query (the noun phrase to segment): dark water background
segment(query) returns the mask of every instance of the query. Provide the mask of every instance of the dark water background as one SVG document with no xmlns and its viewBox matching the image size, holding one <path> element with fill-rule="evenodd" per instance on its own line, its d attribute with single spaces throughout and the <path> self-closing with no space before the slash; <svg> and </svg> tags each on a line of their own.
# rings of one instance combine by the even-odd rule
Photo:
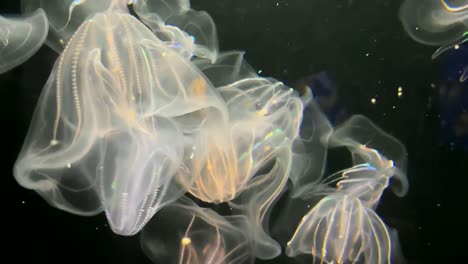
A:
<svg viewBox="0 0 468 264">
<path fill-rule="evenodd" d="M 454 81 L 460 64 L 468 63 L 468 49 L 466 45 L 456 52 L 451 51 L 433 61 L 430 57 L 436 48 L 424 46 L 415 42 L 406 35 L 398 19 L 398 11 L 401 1 L 381 0 L 300 0 L 278 1 L 256 0 L 193 0 L 193 8 L 209 11 L 217 25 L 221 50 L 244 50 L 248 61 L 265 76 L 272 76 L 291 85 L 307 82 L 318 89 L 325 87 L 336 91 L 341 115 L 363 114 L 404 143 L 408 151 L 410 193 L 404 198 L 397 198 L 387 190 L 377 211 L 387 224 L 398 229 L 404 255 L 409 263 L 451 263 L 455 258 L 463 261 L 467 243 L 466 219 L 468 148 L 467 134 L 454 133 L 457 120 L 467 113 L 468 86 Z M 36 102 L 49 74 L 56 55 L 48 47 L 43 47 L 37 54 L 21 66 L 0 76 L 1 110 L 2 117 L 1 130 L 4 143 L 2 193 L 3 252 L 12 260 L 3 263 L 150 263 L 142 253 L 137 237 L 119 237 L 111 232 L 103 215 L 92 217 L 75 216 L 51 207 L 35 193 L 19 186 L 13 178 L 12 167 L 24 139 Z M 0 13 L 19 12 L 19 1 L 1 0 Z M 279 258 L 265 263 L 292 263 L 288 258 Z M 403 96 L 397 97 L 398 86 L 403 88 Z M 329 116 L 339 120 L 334 111 Z M 370 103 L 373 97 L 377 103 Z"/>
</svg>

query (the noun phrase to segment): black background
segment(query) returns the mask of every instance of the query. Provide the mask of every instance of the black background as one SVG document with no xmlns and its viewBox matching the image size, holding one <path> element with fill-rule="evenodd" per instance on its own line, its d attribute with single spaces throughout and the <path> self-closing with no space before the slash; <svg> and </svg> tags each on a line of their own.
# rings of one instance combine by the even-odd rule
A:
<svg viewBox="0 0 468 264">
<path fill-rule="evenodd" d="M 191 2 L 195 9 L 209 11 L 217 25 L 221 50 L 244 50 L 248 61 L 265 76 L 272 76 L 288 84 L 321 71 L 327 71 L 335 82 L 340 98 L 348 114 L 363 114 L 404 143 L 408 150 L 410 191 L 404 199 L 397 198 L 387 191 L 377 211 L 386 223 L 398 229 L 404 254 L 409 263 L 448 263 L 454 259 L 463 259 L 467 236 L 465 210 L 468 155 L 459 142 L 441 141 L 440 88 L 450 82 L 443 72 L 442 58 L 432 60 L 431 55 L 436 48 L 424 46 L 415 42 L 406 35 L 398 18 L 398 11 L 401 1 L 379 0 L 301 0 L 279 1 L 255 0 L 195 0 Z M 2 138 L 4 143 L 2 194 L 3 249 L 10 260 L 4 263 L 67 263 L 71 262 L 98 263 L 149 263 L 140 248 L 138 237 L 120 237 L 111 232 L 103 215 L 92 217 L 75 216 L 51 207 L 37 194 L 19 186 L 13 178 L 12 168 L 25 136 L 36 102 L 57 55 L 45 46 L 24 64 L 0 76 Z M 19 1 L 1 0 L 0 13 L 19 13 Z M 279 258 L 266 263 L 291 263 L 288 258 Z M 403 87 L 404 95 L 399 99 L 396 94 L 399 86 Z M 466 46 L 460 49 L 460 56 L 466 56 Z M 377 98 L 377 104 L 371 104 L 371 98 Z M 467 90 L 467 85 L 457 84 Z M 467 56 L 461 61 L 468 62 Z"/>
</svg>

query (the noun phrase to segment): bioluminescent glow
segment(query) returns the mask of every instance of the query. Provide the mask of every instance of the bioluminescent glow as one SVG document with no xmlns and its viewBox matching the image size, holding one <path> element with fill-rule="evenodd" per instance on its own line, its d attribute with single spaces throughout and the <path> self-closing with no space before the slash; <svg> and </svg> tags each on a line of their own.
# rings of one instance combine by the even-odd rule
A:
<svg viewBox="0 0 468 264">
<path fill-rule="evenodd" d="M 9 58 L 5 64 L 11 67 L 22 62 L 41 45 L 49 27 L 46 44 L 59 54 L 38 102 L 26 139 L 14 167 L 14 175 L 19 184 L 40 194 L 50 205 L 74 214 L 83 215 L 105 214 L 111 228 L 116 234 L 129 236 L 140 233 L 143 252 L 156 263 L 251 263 L 256 259 L 272 259 L 282 254 L 282 245 L 290 258 L 306 253 L 322 263 L 389 263 L 398 239 L 375 212 L 383 192 L 390 185 L 397 196 L 404 196 L 408 190 L 405 149 L 401 143 L 378 128 L 363 116 L 354 116 L 337 128 L 333 127 L 320 109 L 310 89 L 304 88 L 302 94 L 276 79 L 260 77 L 245 60 L 242 51 L 219 52 L 215 23 L 208 13 L 192 9 L 188 0 L 106 0 L 102 1 L 22 0 L 24 12 L 40 9 L 32 17 L 0 25 L 0 39 L 5 47 L 0 54 Z M 289 234 L 287 245 L 271 234 L 270 215 L 277 202 L 288 188 L 290 201 L 306 201 L 308 210 Z M 353 165 L 349 168 L 324 178 L 327 150 L 334 147 L 346 147 L 352 153 Z M 293 227 L 289 219 L 298 212 L 296 205 L 280 213 L 283 227 Z M 213 211 L 210 207 L 227 206 L 230 212 Z M 21 28 L 17 35 L 11 35 L 11 25 Z M 25 42 L 15 50 L 9 43 Z"/>
</svg>

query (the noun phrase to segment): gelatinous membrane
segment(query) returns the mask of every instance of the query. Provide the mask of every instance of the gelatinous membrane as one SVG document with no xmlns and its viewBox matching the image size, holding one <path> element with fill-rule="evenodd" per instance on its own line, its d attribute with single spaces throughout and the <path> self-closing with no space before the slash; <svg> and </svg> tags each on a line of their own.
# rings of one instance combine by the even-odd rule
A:
<svg viewBox="0 0 468 264">
<path fill-rule="evenodd" d="M 48 28 L 48 22 L 45 13 L 42 9 L 36 9 L 38 10 L 24 16 L 8 17 L 4 17 L 0 16 L 0 74 L 8 71 L 16 67 L 26 61 L 37 52 L 44 42 L 47 36 Z"/>
<path fill-rule="evenodd" d="M 192 138 L 199 134 L 206 134 L 219 123 L 226 123 L 227 111 L 222 100 L 198 69 L 179 54 L 159 40 L 148 28 L 128 13 L 125 4 L 97 14 L 84 21 L 71 38 L 56 63 L 38 103 L 29 132 L 14 169 L 16 180 L 25 187 L 36 190 L 52 205 L 72 213 L 88 215 L 105 211 L 113 231 L 127 236 L 138 232 L 151 217 L 164 205 L 178 198 L 186 191 L 172 180 L 184 156 L 185 137 Z"/>
<path fill-rule="evenodd" d="M 185 57 L 190 58 L 194 55 L 203 58 L 209 58 L 213 63 L 216 59 L 218 54 L 218 44 L 216 28 L 212 19 L 205 11 L 196 11 L 190 8 L 190 4 L 189 0 L 177 0 L 173 1 L 163 0 L 102 0 L 98 1 L 86 0 L 22 0 L 22 9 L 27 12 L 40 8 L 44 9 L 49 18 L 50 28 L 50 32 L 46 44 L 59 53 L 64 49 L 73 34 L 81 25 L 85 21 L 97 13 L 102 12 L 110 8 L 122 8 L 128 5 L 132 5 L 135 12 L 143 23 L 147 25 L 157 36 L 161 40 L 167 45 Z"/>
<path fill-rule="evenodd" d="M 315 196 L 325 196 L 304 216 L 295 233 L 287 245 L 287 253 L 290 257 L 302 254 L 311 254 L 322 263 L 390 263 L 392 243 L 386 226 L 374 210 L 377 206 L 383 192 L 387 187 L 391 179 L 397 180 L 393 186 L 394 193 L 399 196 L 405 195 L 408 189 L 408 182 L 404 173 L 406 166 L 406 151 L 401 143 L 377 127 L 365 117 L 357 115 L 352 117 L 338 128 L 330 137 L 330 143 L 332 147 L 347 147 L 351 152 L 354 166 L 327 177 L 317 187 L 314 183 L 307 187 L 310 193 L 302 192 L 305 199 Z"/>
<path fill-rule="evenodd" d="M 218 42 L 216 28 L 214 22 L 209 14 L 204 11 L 196 11 L 190 8 L 190 0 L 136 0 L 134 4 L 134 9 L 140 20 L 150 27 L 159 38 L 185 56 L 189 58 L 194 55 L 200 58 L 207 58 L 212 62 L 216 61 L 218 54 Z"/>
<path fill-rule="evenodd" d="M 309 213 L 305 215 L 291 240 L 288 244 L 286 250 L 286 254 L 292 257 L 301 254 L 310 254 L 319 259 L 318 263 L 371 263 L 375 264 L 390 263 L 390 249 L 391 245 L 390 238 L 387 228 L 378 215 L 371 209 L 365 206 L 360 199 L 352 197 L 342 193 L 336 193 L 321 200 Z"/>
<path fill-rule="evenodd" d="M 399 16 L 406 31 L 414 40 L 427 45 L 442 46 L 433 54 L 433 59 L 443 52 L 460 44 L 468 40 L 468 2 L 465 0 L 407 0 L 401 5 Z"/>
<path fill-rule="evenodd" d="M 239 51 L 230 51 L 226 52 L 220 53 L 216 60 L 214 64 L 210 59 L 204 58 L 200 58 L 194 57 L 192 61 L 207 77 L 215 87 L 222 87 L 234 83 L 243 79 L 252 78 L 256 78 L 259 76 L 250 65 L 245 61 L 244 56 L 245 52 Z"/>
<path fill-rule="evenodd" d="M 228 105 L 229 116 L 229 123 L 226 128 L 221 124 L 214 130 L 208 132 L 210 136 L 202 135 L 194 140 L 202 149 L 192 148 L 191 158 L 186 165 L 187 170 L 182 170 L 178 178 L 182 185 L 186 186 L 190 193 L 196 197 L 206 202 L 215 203 L 227 202 L 233 199 L 249 184 L 249 180 L 255 175 L 258 170 L 274 157 L 279 148 L 290 146 L 291 140 L 297 137 L 302 114 L 302 102 L 300 98 L 294 95 L 293 91 L 279 82 L 262 78 L 251 78 L 242 80 L 217 89 Z"/>
<path fill-rule="evenodd" d="M 54 50 L 59 53 L 63 50 L 74 33 L 86 19 L 95 14 L 107 10 L 112 4 L 124 0 L 101 0 L 97 1 L 89 0 L 21 0 L 21 3 L 23 12 L 30 12 L 39 8 L 43 9 L 49 20 L 49 24 L 50 30 L 47 39 L 46 44 Z"/>
<path fill-rule="evenodd" d="M 279 244 L 268 235 L 268 224 L 270 210 L 284 189 L 289 175 L 293 178 L 300 178 L 299 174 L 304 172 L 310 160 L 304 157 L 308 152 L 293 153 L 293 145 L 298 138 L 303 108 L 308 98 L 300 97 L 297 92 L 278 81 L 270 78 L 260 78 L 243 59 L 243 52 L 232 51 L 220 54 L 217 61 L 213 64 L 207 59 L 194 59 L 193 61 L 214 84 L 219 87 L 217 90 L 226 102 L 229 113 L 229 121 L 223 129 L 220 123 L 214 133 L 205 139 L 204 149 L 193 149 L 185 168 L 190 168 L 181 173 L 178 178 L 182 185 L 186 186 L 190 193 L 203 201 L 213 203 L 227 202 L 234 207 L 233 212 L 246 215 L 250 224 L 248 233 L 250 238 L 254 243 L 254 256 L 263 259 L 270 259 L 280 254 L 281 250 Z M 198 138 L 195 142 L 203 141 Z M 194 181 L 190 184 L 184 183 Z"/>
<path fill-rule="evenodd" d="M 292 159 L 292 154 L 290 148 L 285 147 L 278 150 L 273 161 L 273 167 L 269 171 L 262 173 L 250 180 L 248 188 L 244 189 L 238 198 L 232 203 L 235 209 L 232 211 L 246 216 L 249 224 L 246 232 L 253 243 L 253 247 L 254 255 L 260 259 L 271 259 L 281 255 L 281 248 L 278 242 L 271 237 L 269 233 L 269 222 L 271 211 L 277 200 L 284 191 L 288 179 L 288 175 L 291 173 Z"/>
<path fill-rule="evenodd" d="M 307 196 L 310 188 L 316 184 L 322 179 L 326 165 L 326 159 L 329 139 L 333 131 L 331 124 L 320 108 L 317 102 L 314 98 L 310 98 L 306 104 L 303 113 L 302 122 L 300 130 L 300 135 L 292 145 L 293 160 L 292 170 L 289 176 L 292 183 L 290 195 L 294 198 Z M 312 96 L 309 89 L 303 97 Z"/>
<path fill-rule="evenodd" d="M 303 100 L 292 89 L 273 79 L 261 78 L 251 72 L 251 68 L 243 60 L 241 52 L 222 53 L 215 65 L 195 59 L 195 64 L 200 67 L 207 76 L 213 77 L 213 83 L 224 84 L 232 80 L 238 80 L 230 84 L 216 88 L 226 103 L 229 114 L 228 123 L 222 123 L 206 134 L 193 139 L 202 149 L 193 147 L 188 158 L 183 163 L 184 165 L 177 178 L 181 185 L 185 186 L 192 195 L 206 202 L 213 203 L 228 202 L 236 208 L 234 211 L 246 215 L 250 223 L 248 232 L 255 245 L 255 254 L 257 258 L 268 259 L 277 256 L 280 252 L 280 247 L 267 233 L 267 224 L 271 208 L 283 190 L 291 171 L 291 149 L 294 139 L 298 137 L 299 128 L 302 118 Z M 269 165 L 271 170 L 266 172 L 259 171 Z"/>
<path fill-rule="evenodd" d="M 355 173 L 356 168 L 370 175 L 373 174 L 381 178 L 391 179 L 391 186 L 393 193 L 399 197 L 405 196 L 408 191 L 409 185 L 406 175 L 407 163 L 407 154 L 406 149 L 402 143 L 395 138 L 378 127 L 367 118 L 361 115 L 355 115 L 350 118 L 338 128 L 335 130 L 330 139 L 330 147 L 347 147 L 351 153 L 354 166 L 349 172 L 357 176 L 361 173 Z M 355 178 L 354 176 L 349 178 Z"/>
<path fill-rule="evenodd" d="M 246 221 L 244 217 L 240 216 L 231 216 L 223 217 L 219 215 L 211 209 L 204 209 L 199 207 L 187 198 L 182 198 L 181 200 L 174 203 L 161 210 L 148 224 L 142 231 L 140 236 L 142 248 L 144 252 L 154 263 L 201 264 L 218 264 L 253 263 L 253 257 L 250 243 L 244 232 Z"/>
</svg>

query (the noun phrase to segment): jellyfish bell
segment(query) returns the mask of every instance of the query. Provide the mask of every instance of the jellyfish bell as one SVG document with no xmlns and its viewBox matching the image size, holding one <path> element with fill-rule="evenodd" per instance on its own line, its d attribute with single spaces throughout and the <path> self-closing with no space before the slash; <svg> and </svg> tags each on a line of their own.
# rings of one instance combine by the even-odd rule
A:
<svg viewBox="0 0 468 264">
<path fill-rule="evenodd" d="M 0 16 L 0 74 L 8 71 L 23 63 L 36 53 L 43 44 L 48 33 L 48 20 L 44 11 L 39 8 L 21 16 Z"/>
<path fill-rule="evenodd" d="M 28 134 L 14 169 L 15 178 L 23 186 L 37 191 L 52 205 L 75 214 L 92 215 L 104 211 L 114 232 L 124 235 L 135 235 L 160 208 L 181 196 L 186 191 L 172 179 L 184 156 L 186 138 L 195 133 L 203 134 L 217 123 L 225 123 L 227 112 L 225 105 L 210 83 L 195 66 L 160 40 L 143 24 L 123 9 L 123 2 L 118 2 L 117 9 L 111 8 L 88 17 L 71 36 L 57 61 L 40 97 Z"/>
<path fill-rule="evenodd" d="M 358 115 L 352 117 L 335 130 L 330 137 L 330 143 L 332 147 L 344 146 L 351 152 L 353 164 L 350 168 L 340 171 L 325 178 L 318 184 L 313 182 L 304 188 L 311 193 L 303 192 L 302 198 L 307 199 L 315 195 L 323 197 L 302 219 L 291 239 L 287 244 L 286 254 L 292 257 L 308 253 L 314 257 L 314 263 L 317 259 L 322 263 L 390 263 L 391 246 L 396 244 L 392 241 L 387 227 L 375 211 L 380 199 L 390 180 L 395 177 L 400 184 L 392 189 L 397 196 L 402 196 L 409 190 L 405 173 L 406 153 L 402 144 L 397 140 L 379 128 L 368 119 Z"/>
<path fill-rule="evenodd" d="M 434 58 L 447 50 L 452 48 L 468 40 L 467 32 L 468 26 L 468 3 L 463 0 L 405 0 L 400 8 L 399 16 L 405 30 L 411 38 L 423 44 L 437 46 L 441 47 L 431 56 Z"/>
<path fill-rule="evenodd" d="M 235 82 L 216 88 L 227 105 L 228 113 L 227 123 L 219 123 L 205 134 L 193 139 L 193 142 L 200 142 L 197 147 L 187 151 L 189 158 L 184 161 L 177 177 L 178 182 L 185 187 L 195 197 L 205 202 L 212 203 L 228 202 L 234 208 L 233 213 L 245 214 L 250 223 L 249 234 L 255 248 L 255 257 L 269 259 L 278 255 L 281 251 L 279 246 L 268 234 L 267 225 L 271 208 L 283 191 L 291 171 L 291 151 L 292 143 L 297 136 L 302 118 L 303 101 L 295 91 L 274 79 L 255 77 L 236 79 L 240 76 L 251 76 L 249 68 L 242 60 L 242 54 L 234 53 L 222 54 L 218 65 L 209 64 L 202 61 L 195 63 L 211 76 L 215 76 L 215 83 L 227 83 L 230 79 Z M 213 73 L 226 73 L 224 75 Z"/>
<path fill-rule="evenodd" d="M 399 252 L 392 252 L 392 245 L 396 245 L 399 241 L 393 241 L 388 229 L 385 224 L 374 210 L 383 192 L 388 185 L 389 177 L 378 173 L 376 169 L 365 164 L 352 167 L 327 178 L 323 184 L 330 184 L 337 180 L 336 189 L 324 189 L 330 192 L 316 204 L 302 219 L 286 247 L 286 254 L 291 257 L 306 254 L 312 255 L 314 262 L 323 263 L 391 263 L 390 258 Z"/>
<path fill-rule="evenodd" d="M 377 214 L 371 209 L 363 205 L 360 199 L 351 197 L 346 194 L 338 193 L 323 199 L 310 211 L 303 218 L 291 240 L 287 243 L 286 252 L 287 256 L 294 257 L 303 254 L 310 254 L 314 256 L 314 263 L 361 263 L 390 264 L 390 258 L 391 242 L 388 229 Z"/>
<path fill-rule="evenodd" d="M 297 136 L 299 124 L 301 119 L 302 104 L 299 98 L 294 96 L 291 90 L 278 82 L 261 78 L 254 78 L 243 80 L 217 89 L 226 102 L 229 114 L 229 122 L 224 126 L 220 124 L 209 133 L 210 137 L 205 135 L 196 140 L 205 142 L 199 144 L 203 149 L 194 149 L 191 161 L 187 166 L 189 173 L 181 173 L 178 178 L 181 183 L 186 186 L 189 192 L 196 197 L 206 202 L 215 203 L 227 202 L 237 197 L 248 184 L 250 180 L 262 166 L 274 158 L 275 154 L 281 147 L 285 147 L 291 144 L 291 140 Z"/>
</svg>

